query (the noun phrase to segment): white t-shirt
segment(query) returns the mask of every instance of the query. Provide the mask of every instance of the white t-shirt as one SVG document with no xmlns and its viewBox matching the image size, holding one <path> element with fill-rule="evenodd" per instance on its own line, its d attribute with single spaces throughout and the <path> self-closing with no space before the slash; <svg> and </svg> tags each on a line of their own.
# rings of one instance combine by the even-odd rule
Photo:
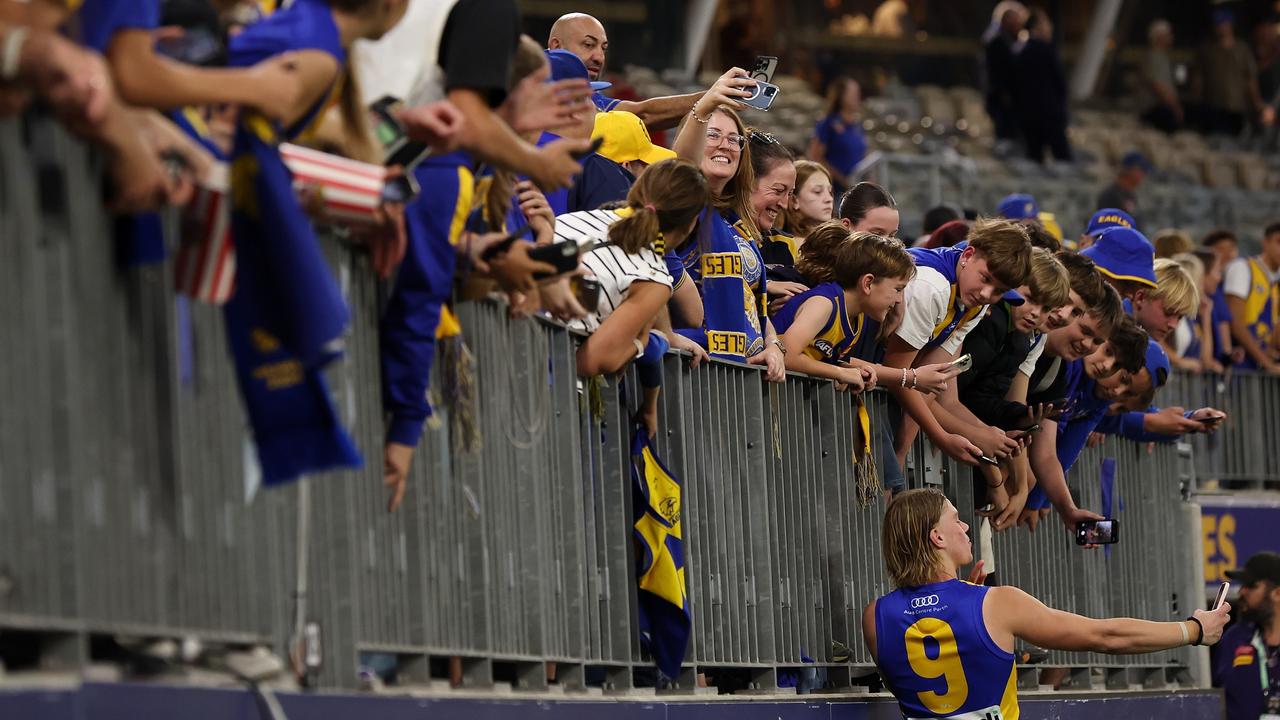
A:
<svg viewBox="0 0 1280 720">
<path fill-rule="evenodd" d="M 1252 271 L 1247 258 L 1239 257 L 1231 262 L 1227 267 L 1223 282 L 1223 288 L 1224 294 L 1243 299 L 1249 297 L 1252 280 Z M 1259 263 L 1272 284 L 1280 280 L 1280 270 L 1270 271 L 1264 262 Z"/>
<path fill-rule="evenodd" d="M 1186 317 L 1182 317 L 1175 328 L 1173 338 L 1173 343 L 1176 357 L 1184 357 L 1194 338 L 1193 319 Z"/>
<path fill-rule="evenodd" d="M 904 316 L 900 326 L 896 332 L 897 336 L 919 351 L 931 340 L 934 328 L 946 317 L 951 296 L 951 283 L 940 273 L 931 267 L 917 266 L 915 277 L 909 282 L 904 292 Z M 985 307 L 968 322 L 956 328 L 941 345 L 944 351 L 953 354 L 961 347 L 965 336 L 979 323 L 986 311 Z"/>
<path fill-rule="evenodd" d="M 604 210 L 589 210 L 558 215 L 555 226 L 555 241 L 575 240 L 584 249 L 583 264 L 597 279 L 601 287 L 598 308 L 587 308 L 589 315 L 582 321 L 569 325 L 593 333 L 609 315 L 623 302 L 632 283 L 638 281 L 656 282 L 671 290 L 674 282 L 662 258 L 648 245 L 637 253 L 628 255 L 622 248 L 612 245 L 598 246 L 608 242 L 608 228 L 621 218 L 617 212 Z"/>
<path fill-rule="evenodd" d="M 1030 378 L 1034 371 L 1036 365 L 1043 353 L 1046 342 L 1047 334 L 1043 333 L 1039 333 L 1034 336 L 1028 355 L 1020 365 L 1018 371 Z"/>
</svg>

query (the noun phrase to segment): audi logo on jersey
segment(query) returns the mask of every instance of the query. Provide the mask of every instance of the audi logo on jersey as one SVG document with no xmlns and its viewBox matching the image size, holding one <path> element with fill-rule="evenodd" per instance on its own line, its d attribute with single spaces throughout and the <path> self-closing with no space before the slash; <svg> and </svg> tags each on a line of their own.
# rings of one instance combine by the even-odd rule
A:
<svg viewBox="0 0 1280 720">
<path fill-rule="evenodd" d="M 937 605 L 940 601 L 939 595 L 934 594 L 926 596 L 911 598 L 911 609 L 918 609 Z"/>
</svg>

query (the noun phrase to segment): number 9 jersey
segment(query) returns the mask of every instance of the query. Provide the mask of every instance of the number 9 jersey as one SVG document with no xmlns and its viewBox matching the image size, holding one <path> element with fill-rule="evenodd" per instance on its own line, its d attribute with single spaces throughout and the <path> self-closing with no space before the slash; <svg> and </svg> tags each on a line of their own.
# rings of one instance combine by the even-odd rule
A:
<svg viewBox="0 0 1280 720">
<path fill-rule="evenodd" d="M 950 718 L 957 720 L 1018 720 L 1020 713 L 1017 701 L 1013 655 L 999 647 L 988 633 L 983 617 L 983 604 L 988 588 L 953 579 L 914 588 L 901 588 L 879 599 L 875 611 L 877 656 L 880 673 L 898 701 L 905 719 Z"/>
</svg>

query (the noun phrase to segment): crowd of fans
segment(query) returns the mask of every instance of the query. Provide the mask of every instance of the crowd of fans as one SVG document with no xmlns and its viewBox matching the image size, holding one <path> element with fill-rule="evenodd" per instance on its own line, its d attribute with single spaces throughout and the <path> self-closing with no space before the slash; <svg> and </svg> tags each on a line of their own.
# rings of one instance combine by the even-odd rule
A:
<svg viewBox="0 0 1280 720">
<path fill-rule="evenodd" d="M 1074 503 L 1064 478 L 1092 433 L 1113 433 L 1149 442 L 1218 429 L 1226 415 L 1214 409 L 1157 408 L 1152 402 L 1173 368 L 1214 373 L 1236 365 L 1279 374 L 1280 223 L 1268 229 L 1258 257 L 1237 258 L 1235 236 L 1215 231 L 1198 246 L 1176 231 L 1161 231 L 1151 244 L 1134 218 L 1132 173 L 1143 172 L 1143 158 L 1129 159 L 1080 239 L 1066 239 L 1030 195 L 1009 196 L 989 218 L 945 207 L 927 210 L 925 234 L 909 249 L 896 234 L 900 210 L 888 189 L 850 178 L 860 88 L 851 80 L 838 81 L 805 160 L 748 122 L 755 81 L 741 68 L 730 68 L 706 92 L 620 103 L 602 94 L 609 34 L 597 19 L 577 13 L 557 20 L 544 44 L 521 34 L 519 13 L 510 2 L 411 3 L 406 0 L 298 0 L 281 8 L 242 2 L 165 4 L 85 0 L 79 4 L 0 2 L 5 108 L 17 113 L 34 95 L 74 133 L 107 149 L 113 203 L 122 213 L 186 203 L 219 163 L 228 163 L 237 288 L 226 306 L 227 330 L 260 457 L 269 481 L 360 461 L 329 401 L 319 371 L 336 356 L 349 315 L 309 233 L 314 188 L 295 187 L 279 159 L 278 144 L 287 140 L 359 159 L 383 160 L 388 123 L 426 151 L 387 175 L 388 188 L 408 179 L 420 192 L 385 196 L 363 232 L 378 272 L 393 279 L 380 329 L 386 418 L 385 478 L 396 507 L 430 406 L 427 386 L 438 343 L 466 343 L 449 305 L 495 292 L 506 295 L 515 314 L 547 313 L 589 334 L 577 357 L 581 376 L 613 375 L 635 362 L 645 393 L 639 420 L 655 433 L 661 357 L 669 347 L 690 353 L 694 367 L 711 357 L 760 365 L 768 382 L 783 382 L 787 369 L 827 378 L 855 394 L 879 386 L 893 397 L 878 429 L 892 449 L 878 462 L 889 494 L 903 488 L 903 463 L 917 433 L 976 472 L 995 530 L 1036 523 L 1052 506 L 1067 524 L 1098 516 Z M 653 144 L 648 131 L 678 125 L 673 151 Z M 389 96 L 399 109 L 371 114 Z"/>
</svg>

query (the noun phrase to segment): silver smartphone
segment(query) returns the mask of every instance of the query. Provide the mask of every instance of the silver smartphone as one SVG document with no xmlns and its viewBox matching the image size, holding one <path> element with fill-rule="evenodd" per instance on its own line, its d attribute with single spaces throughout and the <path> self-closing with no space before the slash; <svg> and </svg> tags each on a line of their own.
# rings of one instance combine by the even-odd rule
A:
<svg viewBox="0 0 1280 720">
<path fill-rule="evenodd" d="M 971 368 L 973 364 L 973 359 L 971 354 L 967 353 L 953 360 L 950 364 L 951 365 L 958 368 L 960 373 L 965 372 Z"/>
<path fill-rule="evenodd" d="M 753 95 L 741 101 L 747 105 L 758 109 L 767 111 L 778 95 L 779 90 L 777 86 L 761 80 L 757 80 Z"/>
</svg>

